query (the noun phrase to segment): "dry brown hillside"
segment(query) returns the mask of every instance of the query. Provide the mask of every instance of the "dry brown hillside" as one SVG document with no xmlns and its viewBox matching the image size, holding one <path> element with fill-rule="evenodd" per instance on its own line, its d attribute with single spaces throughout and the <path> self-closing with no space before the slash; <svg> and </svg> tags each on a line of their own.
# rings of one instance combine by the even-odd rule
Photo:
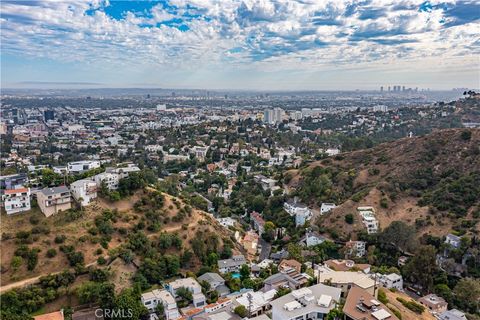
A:
<svg viewBox="0 0 480 320">
<path fill-rule="evenodd" d="M 149 218 L 149 205 L 142 206 L 134 205 L 140 200 L 148 198 L 152 190 L 145 190 L 137 192 L 127 199 L 115 202 L 110 202 L 100 199 L 84 209 L 83 215 L 70 222 L 65 211 L 47 219 L 38 209 L 20 215 L 10 216 L 2 215 L 1 231 L 2 235 L 1 246 L 1 263 L 2 267 L 1 282 L 3 292 L 4 286 L 27 279 L 35 280 L 38 276 L 59 272 L 69 267 L 69 263 L 65 254 L 61 252 L 60 245 L 74 245 L 75 250 L 83 253 L 85 266 L 95 265 L 97 260 L 101 256 L 108 258 L 109 254 L 121 245 L 127 243 L 127 237 L 134 232 L 131 230 L 143 221 L 145 225 L 142 230 L 150 240 L 156 241 L 161 233 L 178 234 L 182 242 L 182 250 L 191 249 L 191 238 L 201 235 L 218 237 L 220 247 L 231 238 L 230 232 L 219 225 L 211 216 L 204 212 L 188 206 L 180 199 L 163 193 L 164 199 L 161 208 L 156 209 L 161 215 L 154 219 L 159 223 L 159 228 L 153 231 L 150 227 L 152 222 Z M 112 224 L 114 230 L 106 248 L 102 248 L 100 235 L 92 231 L 95 227 L 95 218 L 99 217 L 105 209 L 117 211 Z M 11 264 L 12 259 L 22 242 L 30 248 L 39 248 L 38 263 L 33 271 L 28 271 L 25 260 L 16 271 Z M 201 265 L 195 256 L 190 269 L 193 271 Z M 55 249 L 57 254 L 53 257 L 46 257 L 48 249 Z M 65 240 L 61 243 L 55 241 L 56 236 L 65 236 Z M 29 236 L 24 239 L 19 239 L 19 232 Z M 173 250 L 178 254 L 178 249 L 168 249 L 166 254 Z M 31 217 L 37 220 L 33 225 Z"/>
<path fill-rule="evenodd" d="M 395 220 L 401 220 L 416 226 L 420 234 L 431 233 L 442 236 L 453 229 L 474 233 L 480 230 L 477 222 L 480 215 L 480 129 L 448 129 L 434 132 L 426 136 L 401 139 L 393 142 L 381 144 L 373 148 L 343 154 L 312 163 L 307 167 L 294 174 L 289 184 L 303 200 L 313 205 L 318 205 L 322 202 L 333 201 L 340 205 L 330 214 L 319 219 L 318 224 L 325 229 L 335 229 L 343 238 L 355 237 L 356 232 L 364 229 L 355 210 L 359 206 L 374 206 L 383 229 Z M 354 224 L 346 224 L 344 216 L 350 213 L 355 215 Z"/>
</svg>

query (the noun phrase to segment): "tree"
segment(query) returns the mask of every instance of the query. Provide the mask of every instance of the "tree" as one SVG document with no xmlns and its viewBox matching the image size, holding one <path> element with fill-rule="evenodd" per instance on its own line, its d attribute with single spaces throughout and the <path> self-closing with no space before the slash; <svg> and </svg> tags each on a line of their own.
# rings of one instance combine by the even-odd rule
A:
<svg viewBox="0 0 480 320">
<path fill-rule="evenodd" d="M 184 287 L 181 287 L 176 290 L 176 294 L 184 300 L 189 302 L 193 301 L 193 297 L 192 293 L 189 289 Z"/>
<path fill-rule="evenodd" d="M 429 245 L 430 246 L 421 246 L 417 251 L 414 257 L 411 258 L 405 266 L 404 271 L 408 279 L 410 279 L 412 282 L 420 284 L 424 290 L 431 291 L 433 285 L 434 275 L 437 270 L 436 261 L 436 251 L 434 247 Z"/>
<path fill-rule="evenodd" d="M 245 264 L 240 267 L 240 278 L 242 281 L 246 279 L 250 278 L 250 267 L 249 269 L 248 265 Z"/>
<path fill-rule="evenodd" d="M 354 220 L 354 218 L 353 214 L 349 213 L 350 214 L 346 214 L 345 217 L 345 222 L 349 224 L 353 224 Z"/>
<path fill-rule="evenodd" d="M 416 235 L 414 228 L 401 221 L 394 221 L 379 235 L 379 242 L 384 246 L 393 245 L 399 250 L 403 252 L 410 251 L 416 247 L 415 235 Z"/>
<path fill-rule="evenodd" d="M 247 309 L 244 305 L 240 305 L 236 307 L 235 306 L 234 313 L 236 314 L 242 318 L 243 318 L 247 317 L 248 313 Z"/>
<path fill-rule="evenodd" d="M 456 303 L 463 308 L 471 312 L 475 313 L 479 311 L 480 303 L 480 280 L 471 278 L 465 278 L 460 280 L 457 284 L 454 289 L 455 299 Z"/>
<path fill-rule="evenodd" d="M 156 307 L 155 312 L 159 319 L 165 319 L 165 308 L 162 302 L 160 300 Z"/>
<path fill-rule="evenodd" d="M 118 315 L 110 317 L 112 319 L 141 319 L 147 315 L 148 315 L 148 310 L 141 302 L 141 297 L 139 291 L 131 288 L 127 288 L 122 291 L 116 298 L 115 296 L 114 303 L 112 309 L 115 310 L 123 310 L 124 312 Z"/>
</svg>

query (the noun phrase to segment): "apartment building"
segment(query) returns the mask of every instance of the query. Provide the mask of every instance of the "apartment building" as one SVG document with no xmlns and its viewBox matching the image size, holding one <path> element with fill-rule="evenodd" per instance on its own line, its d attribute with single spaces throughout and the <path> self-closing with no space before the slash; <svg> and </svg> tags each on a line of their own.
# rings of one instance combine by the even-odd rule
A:
<svg viewBox="0 0 480 320">
<path fill-rule="evenodd" d="M 31 209 L 30 196 L 30 188 L 19 188 L 17 189 L 9 189 L 5 190 L 3 196 L 2 194 L 2 199 L 3 205 L 7 214 L 12 214 L 27 211 Z"/>
<path fill-rule="evenodd" d="M 71 208 L 71 194 L 68 188 L 64 186 L 59 187 L 47 188 L 40 190 L 37 194 L 37 202 L 42 212 L 47 218 L 61 211 L 67 210 Z"/>
</svg>

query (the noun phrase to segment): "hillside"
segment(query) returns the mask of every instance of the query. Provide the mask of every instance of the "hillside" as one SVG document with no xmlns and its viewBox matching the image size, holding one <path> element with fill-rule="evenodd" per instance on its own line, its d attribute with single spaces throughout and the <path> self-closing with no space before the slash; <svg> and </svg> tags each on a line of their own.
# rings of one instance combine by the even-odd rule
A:
<svg viewBox="0 0 480 320">
<path fill-rule="evenodd" d="M 193 208 L 180 199 L 166 194 L 162 194 L 150 188 L 139 192 L 126 199 L 115 202 L 108 202 L 100 198 L 93 204 L 80 210 L 60 213 L 47 219 L 37 208 L 28 213 L 9 217 L 3 215 L 1 227 L 2 238 L 1 243 L 2 247 L 1 258 L 2 264 L 1 291 L 14 286 L 24 280 L 25 284 L 35 282 L 39 276 L 60 272 L 71 267 L 68 255 L 62 251 L 62 247 L 73 246 L 75 251 L 83 254 L 85 266 L 97 265 L 97 259 L 102 256 L 108 261 L 121 253 L 122 248 L 131 245 L 138 230 L 142 231 L 151 242 L 155 249 L 166 255 L 173 252 L 178 255 L 182 252 L 199 250 L 191 247 L 193 238 L 199 239 L 214 238 L 218 239 L 218 248 L 223 248 L 226 241 L 235 250 L 234 244 L 230 240 L 229 231 L 220 226 L 211 216 L 200 210 Z M 17 266 L 12 265 L 12 259 L 19 254 L 19 248 L 26 246 L 29 250 L 37 250 L 37 262 L 33 270 L 28 270 L 28 256 Z M 199 255 L 194 254 L 188 267 L 182 271 L 194 271 L 202 265 L 198 258 Z M 176 240 L 181 245 L 162 245 L 162 237 L 170 244 Z M 136 254 L 133 259 L 136 265 L 142 264 Z M 56 254 L 49 257 L 47 252 L 53 249 Z M 110 267 L 114 269 L 118 263 L 114 261 Z M 120 277 L 124 270 L 120 270 L 116 276 Z M 105 216 L 111 216 L 110 220 L 105 219 Z M 169 238 L 164 234 L 175 235 Z"/>
<path fill-rule="evenodd" d="M 399 220 L 416 226 L 419 235 L 426 234 L 444 235 L 453 229 L 460 233 L 477 233 L 480 229 L 477 223 L 480 213 L 480 129 L 449 129 L 434 132 L 422 137 L 405 138 L 392 142 L 382 144 L 373 148 L 342 154 L 315 162 L 297 172 L 290 172 L 288 188 L 310 205 L 318 206 L 323 202 L 333 201 L 340 205 L 329 214 L 318 219 L 317 223 L 321 230 L 332 231 L 344 239 L 355 238 L 357 232 L 364 229 L 359 216 L 356 212 L 357 206 L 375 206 L 381 229 L 387 227 L 392 221 Z M 346 214 L 354 214 L 354 224 L 345 223 Z"/>
</svg>

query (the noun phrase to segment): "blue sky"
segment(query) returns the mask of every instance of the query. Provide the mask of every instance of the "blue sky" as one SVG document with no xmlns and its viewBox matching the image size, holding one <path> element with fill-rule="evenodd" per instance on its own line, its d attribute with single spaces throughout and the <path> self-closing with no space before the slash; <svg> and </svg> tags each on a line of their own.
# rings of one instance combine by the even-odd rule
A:
<svg viewBox="0 0 480 320">
<path fill-rule="evenodd" d="M 455 87 L 480 88 L 480 1 L 352 0 L 215 0 L 110 1 L 100 0 L 32 0 L 28 1 L 2 0 L 1 5 L 1 82 L 3 87 L 142 87 L 283 90 L 377 89 L 381 85 L 387 86 L 397 84 L 420 88 L 449 89 Z"/>
</svg>

